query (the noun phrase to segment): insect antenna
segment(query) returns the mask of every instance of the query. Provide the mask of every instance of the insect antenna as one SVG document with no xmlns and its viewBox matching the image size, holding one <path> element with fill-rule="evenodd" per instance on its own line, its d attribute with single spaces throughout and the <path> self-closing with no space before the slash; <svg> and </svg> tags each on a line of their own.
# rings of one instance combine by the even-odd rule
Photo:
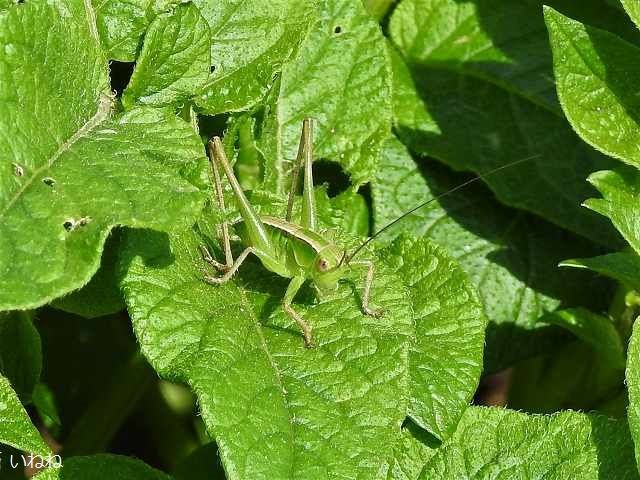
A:
<svg viewBox="0 0 640 480">
<path fill-rule="evenodd" d="M 480 180 L 484 180 L 500 171 L 514 166 L 540 157 L 540 154 L 537 154 L 508 163 L 476 176 L 416 206 L 404 213 L 400 216 L 378 230 L 371 236 L 356 248 L 350 255 L 344 254 L 338 266 L 344 263 L 348 264 L 364 247 L 381 234 L 398 223 L 410 214 L 467 186 Z"/>
</svg>

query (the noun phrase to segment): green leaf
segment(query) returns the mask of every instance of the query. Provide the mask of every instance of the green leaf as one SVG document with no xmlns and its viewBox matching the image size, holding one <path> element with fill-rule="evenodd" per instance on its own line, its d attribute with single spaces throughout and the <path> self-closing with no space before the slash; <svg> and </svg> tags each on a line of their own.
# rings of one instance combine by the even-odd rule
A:
<svg viewBox="0 0 640 480">
<path fill-rule="evenodd" d="M 525 158 L 537 157 L 485 179 L 502 202 L 537 214 L 559 225 L 605 244 L 618 245 L 615 233 L 597 217 L 579 208 L 580 202 L 592 194 L 584 180 L 592 171 L 608 167 L 609 160 L 580 141 L 567 124 L 555 99 L 547 35 L 538 1 L 510 2 L 491 0 L 464 2 L 453 0 L 404 0 L 395 9 L 390 22 L 390 36 L 407 63 L 417 90 L 428 113 L 437 122 L 437 130 L 429 123 L 403 113 L 396 113 L 397 130 L 401 139 L 414 152 L 436 158 L 459 170 L 485 173 L 497 167 Z"/>
<path fill-rule="evenodd" d="M 246 110 L 252 107 L 262 99 L 274 82 L 274 78 L 281 70 L 283 65 L 298 48 L 309 28 L 316 18 L 314 2 L 307 0 L 278 0 L 267 2 L 260 0 L 241 1 L 237 0 L 196 0 L 211 29 L 211 43 L 212 75 L 196 100 L 199 107 L 209 114 Z"/>
<path fill-rule="evenodd" d="M 548 28 L 554 55 L 554 69 L 560 101 L 568 119 L 575 130 L 585 141 L 606 154 L 640 167 L 640 155 L 636 147 L 640 141 L 638 116 L 636 112 L 640 106 L 640 102 L 635 94 L 635 89 L 640 77 L 637 61 L 640 56 L 639 48 L 608 32 L 588 26 L 564 16 L 548 6 L 545 10 L 545 18 Z"/>
<path fill-rule="evenodd" d="M 409 355 L 411 400 L 407 414 L 415 423 L 441 439 L 450 436 L 475 392 L 481 373 L 486 321 L 478 295 L 461 268 L 440 247 L 425 239 L 417 240 L 401 237 L 381 252 L 381 257 L 400 277 L 411 293 L 416 331 L 416 338 Z"/>
<path fill-rule="evenodd" d="M 620 0 L 620 2 L 629 16 L 640 29 L 640 4 L 635 0 Z"/>
<path fill-rule="evenodd" d="M 391 127 L 391 80 L 385 41 L 379 26 L 369 15 L 360 1 L 344 0 L 322 0 L 321 5 L 320 21 L 315 24 L 301 46 L 296 56 L 284 66 L 280 82 L 275 84 L 267 100 L 266 117 L 258 143 L 266 161 L 264 187 L 281 195 L 288 191 L 291 167 L 298 149 L 302 120 L 307 116 L 315 119 L 315 158 L 338 162 L 349 175 L 356 188 L 372 178 L 376 170 L 381 147 Z"/>
<path fill-rule="evenodd" d="M 279 307 L 286 287 L 285 280 L 270 274 L 255 261 L 247 261 L 234 281 L 217 287 L 203 282 L 205 267 L 199 247 L 211 243 L 213 226 L 202 220 L 198 229 L 205 234 L 188 231 L 169 235 L 132 231 L 127 237 L 123 266 L 127 270 L 121 284 L 142 350 L 160 376 L 187 382 L 198 396 L 202 418 L 218 444 L 228 478 L 325 478 L 339 475 L 355 478 L 375 478 L 381 472 L 400 433 L 399 426 L 407 413 L 408 339 L 414 334 L 409 298 L 398 278 L 380 263 L 372 293 L 375 306 L 384 308 L 387 314 L 380 320 L 360 314 L 359 294 L 363 271 L 319 303 L 308 304 L 310 290 L 301 296 L 308 300 L 294 306 L 313 326 L 317 347 L 305 350 L 299 329 Z"/>
<path fill-rule="evenodd" d="M 119 312 L 127 308 L 118 286 L 115 269 L 120 246 L 120 230 L 114 230 L 107 239 L 102 254 L 100 267 L 96 273 L 84 287 L 65 296 L 56 299 L 50 304 L 55 308 L 90 319 Z"/>
<path fill-rule="evenodd" d="M 628 349 L 626 376 L 626 382 L 628 389 L 629 397 L 628 420 L 631 433 L 635 446 L 635 456 L 636 460 L 640 465 L 640 332 L 640 323 L 636 321 L 633 326 L 633 330 Z"/>
<path fill-rule="evenodd" d="M 174 10 L 158 15 L 150 25 L 145 36 L 143 46 L 129 83 L 122 96 L 122 103 L 128 109 L 136 104 L 159 106 L 176 105 L 189 99 L 208 79 L 211 60 L 209 26 L 197 7 L 193 3 L 177 5 Z"/>
<path fill-rule="evenodd" d="M 78 456 L 65 459 L 61 468 L 48 468 L 35 477 L 38 480 L 101 480 L 107 478 L 121 480 L 171 480 L 170 476 L 148 466 L 139 460 L 117 455 L 102 454 L 90 456 Z"/>
<path fill-rule="evenodd" d="M 434 438 L 411 422 L 408 422 L 402 429 L 402 439 L 395 445 L 394 454 L 387 477 L 388 480 L 413 480 L 417 479 L 424 466 L 433 455 L 437 454 L 437 448 L 440 446 Z"/>
<path fill-rule="evenodd" d="M 577 478 L 586 480 L 607 478 L 626 479 L 637 479 L 638 475 L 631 454 L 632 446 L 626 424 L 601 416 L 570 412 L 564 412 L 546 416 L 528 415 L 500 408 L 469 407 L 455 434 L 436 454 L 428 463 L 419 478 L 424 479 L 441 478 L 445 479 L 544 478 L 570 479 Z"/>
<path fill-rule="evenodd" d="M 21 312 L 0 313 L 0 375 L 6 377 L 23 402 L 29 402 L 35 386 L 39 379 L 42 367 L 42 351 L 40 337 L 32 322 L 33 316 L 32 312 Z"/>
<path fill-rule="evenodd" d="M 640 199 L 640 172 L 635 168 L 621 166 L 612 171 L 602 171 L 592 174 L 587 180 L 597 188 L 603 198 L 591 198 L 584 202 L 585 206 L 609 218 L 628 243 L 632 246 L 636 253 L 640 253 L 640 217 L 637 213 L 637 206 Z"/>
<path fill-rule="evenodd" d="M 191 224 L 201 206 L 203 195 L 197 188 L 206 162 L 199 138 L 189 125 L 166 111 L 138 109 L 109 120 L 110 101 L 103 93 L 107 83 L 106 68 L 96 40 L 90 33 L 91 10 L 71 17 L 63 4 L 31 3 L 11 8 L 0 19 L 0 61 L 7 65 L 0 73 L 0 94 L 4 99 L 0 116 L 0 266 L 0 310 L 33 308 L 86 284 L 98 267 L 101 251 L 109 230 L 116 224 L 163 229 L 183 228 Z M 13 71 L 22 71 L 20 84 L 13 81 Z"/>
<path fill-rule="evenodd" d="M 575 259 L 565 260 L 559 264 L 563 266 L 588 269 L 616 280 L 630 288 L 640 292 L 640 258 L 637 253 L 623 251 L 591 258 Z"/>
<path fill-rule="evenodd" d="M 106 56 L 111 59 L 128 62 L 135 60 L 142 42 L 143 35 L 155 14 L 150 8 L 151 0 L 92 0 L 95 13 L 97 30 Z"/>
<path fill-rule="evenodd" d="M 597 253 L 588 243 L 532 216 L 504 207 L 491 198 L 490 192 L 478 185 L 470 185 L 407 216 L 384 234 L 387 239 L 406 231 L 418 237 L 426 236 L 438 243 L 459 262 L 477 288 L 490 323 L 487 332 L 485 355 L 485 371 L 497 371 L 557 343 L 555 332 L 537 322 L 540 315 L 558 307 L 561 302 L 584 305 L 603 295 L 606 286 L 589 280 L 589 275 L 573 276 L 556 268 L 557 263 L 568 255 L 575 255 L 577 251 Z M 418 168 L 404 146 L 394 137 L 386 142 L 378 176 L 372 187 L 374 231 L 398 218 L 410 209 L 462 183 L 465 179 L 433 164 Z"/>
<path fill-rule="evenodd" d="M 613 368 L 625 369 L 624 368 L 626 362 L 624 348 L 620 337 L 612 321 L 608 318 L 589 311 L 583 308 L 577 308 L 557 311 L 543 316 L 540 321 L 565 328 L 581 340 L 592 346 L 597 351 L 601 354 L 606 363 Z"/>
<path fill-rule="evenodd" d="M 0 375 L 0 443 L 5 444 L 35 455 L 47 456 L 50 452 L 49 448 L 40 436 L 39 432 L 31 422 L 27 413 L 19 400 L 17 395 L 11 387 L 7 379 Z"/>
</svg>

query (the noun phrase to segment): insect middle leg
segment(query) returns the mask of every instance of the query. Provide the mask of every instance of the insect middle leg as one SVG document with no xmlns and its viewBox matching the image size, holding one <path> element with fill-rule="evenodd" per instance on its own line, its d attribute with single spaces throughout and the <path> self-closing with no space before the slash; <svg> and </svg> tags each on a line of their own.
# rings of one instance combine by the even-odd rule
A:
<svg viewBox="0 0 640 480">
<path fill-rule="evenodd" d="M 291 304 L 296 294 L 305 282 L 305 276 L 296 276 L 291 281 L 285 293 L 283 301 L 283 308 L 286 314 L 298 324 L 302 331 L 306 348 L 314 348 L 313 339 L 312 328 L 302 316 L 294 310 Z"/>
<path fill-rule="evenodd" d="M 370 297 L 372 284 L 373 284 L 375 268 L 373 261 L 362 261 L 358 262 L 353 262 L 352 265 L 359 265 L 367 268 L 367 271 L 363 290 L 361 307 L 364 314 L 375 317 L 381 317 L 384 313 L 384 309 L 378 309 L 370 307 Z"/>
</svg>

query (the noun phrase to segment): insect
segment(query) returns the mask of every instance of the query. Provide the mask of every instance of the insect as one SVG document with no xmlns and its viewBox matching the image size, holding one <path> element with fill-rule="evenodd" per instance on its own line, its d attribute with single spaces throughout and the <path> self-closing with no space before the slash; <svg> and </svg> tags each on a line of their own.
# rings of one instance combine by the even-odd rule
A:
<svg viewBox="0 0 640 480">
<path fill-rule="evenodd" d="M 207 283 L 219 285 L 229 281 L 249 255 L 255 255 L 267 269 L 283 277 L 291 279 L 282 301 L 284 312 L 299 325 L 303 335 L 305 347 L 310 348 L 314 346 L 312 326 L 292 307 L 293 299 L 306 281 L 311 281 L 320 296 L 335 290 L 340 280 L 346 277 L 346 269 L 354 267 L 364 269 L 366 273 L 362 288 L 361 309 L 366 316 L 381 317 L 384 312 L 370 306 L 370 294 L 375 272 L 374 263 L 370 260 L 352 260 L 362 249 L 377 236 L 413 212 L 476 181 L 510 166 L 538 157 L 538 155 L 515 161 L 473 178 L 413 208 L 376 232 L 350 254 L 331 240 L 318 226 L 313 185 L 312 120 L 304 119 L 299 147 L 292 174 L 291 188 L 289 192 L 285 219 L 259 215 L 248 200 L 228 161 L 219 137 L 214 137 L 207 143 L 218 205 L 224 214 L 225 206 L 220 169 L 223 171 L 231 187 L 241 218 L 238 233 L 246 248 L 234 260 L 231 248 L 228 222 L 222 222 L 219 228 L 224 250 L 225 262 L 216 261 L 205 246 L 201 246 L 204 260 L 222 274 L 218 276 L 207 275 L 203 278 Z M 301 170 L 304 171 L 301 217 L 298 224 L 292 220 L 295 193 Z"/>
<path fill-rule="evenodd" d="M 303 334 L 305 346 L 310 348 L 314 345 L 312 327 L 292 306 L 293 299 L 305 282 L 310 280 L 320 296 L 336 289 L 340 280 L 345 277 L 345 269 L 353 267 L 366 269 L 366 274 L 363 287 L 361 307 L 364 314 L 376 317 L 382 316 L 383 311 L 370 306 L 370 293 L 374 278 L 374 263 L 369 260 L 347 262 L 347 252 L 327 238 L 318 226 L 313 184 L 312 120 L 304 119 L 301 138 L 292 176 L 291 188 L 289 192 L 285 219 L 258 215 L 244 193 L 228 161 L 219 137 L 212 138 L 208 145 L 218 206 L 224 213 L 225 209 L 220 169 L 224 172 L 231 187 L 242 219 L 238 233 L 243 243 L 248 246 L 234 260 L 230 245 L 229 224 L 224 221 L 220 227 L 225 257 L 225 263 L 215 260 L 206 247 L 201 247 L 204 259 L 223 275 L 218 276 L 206 275 L 205 281 L 212 284 L 222 284 L 230 280 L 250 254 L 255 255 L 268 270 L 291 280 L 283 298 L 283 308 L 287 315 L 297 323 Z M 298 224 L 293 221 L 293 203 L 301 169 L 304 171 L 301 218 Z"/>
</svg>

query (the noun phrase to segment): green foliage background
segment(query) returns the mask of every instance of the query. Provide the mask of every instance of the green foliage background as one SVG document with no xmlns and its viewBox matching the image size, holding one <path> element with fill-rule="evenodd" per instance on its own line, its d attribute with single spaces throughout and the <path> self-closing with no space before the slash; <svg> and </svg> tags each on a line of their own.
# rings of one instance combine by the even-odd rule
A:
<svg viewBox="0 0 640 480">
<path fill-rule="evenodd" d="M 41 459 L 60 454 L 63 467 L 42 465 L 36 479 L 342 479 L 637 478 L 640 458 L 640 342 L 635 322 L 640 304 L 640 95 L 640 9 L 634 0 L 519 0 L 275 0 L 192 0 L 2 0 L 0 10 L 0 478 L 19 479 L 37 472 L 13 467 L 21 451 Z M 318 346 L 307 351 L 296 327 L 280 306 L 287 282 L 250 259 L 231 282 L 215 287 L 204 282 L 203 244 L 220 256 L 219 222 L 239 217 L 229 190 L 224 214 L 213 200 L 204 144 L 218 134 L 252 203 L 263 214 L 283 215 L 303 118 L 315 119 L 314 168 L 320 225 L 340 245 L 350 249 L 416 205 L 433 200 L 381 234 L 363 253 L 377 264 L 372 300 L 387 313 L 378 319 L 360 312 L 361 272 L 350 272 L 335 293 L 318 300 L 309 286 L 296 297 L 295 306 L 313 326 Z M 489 402 L 483 394 L 498 378 L 500 387 Z M 479 174 L 482 180 L 449 192 Z"/>
</svg>

